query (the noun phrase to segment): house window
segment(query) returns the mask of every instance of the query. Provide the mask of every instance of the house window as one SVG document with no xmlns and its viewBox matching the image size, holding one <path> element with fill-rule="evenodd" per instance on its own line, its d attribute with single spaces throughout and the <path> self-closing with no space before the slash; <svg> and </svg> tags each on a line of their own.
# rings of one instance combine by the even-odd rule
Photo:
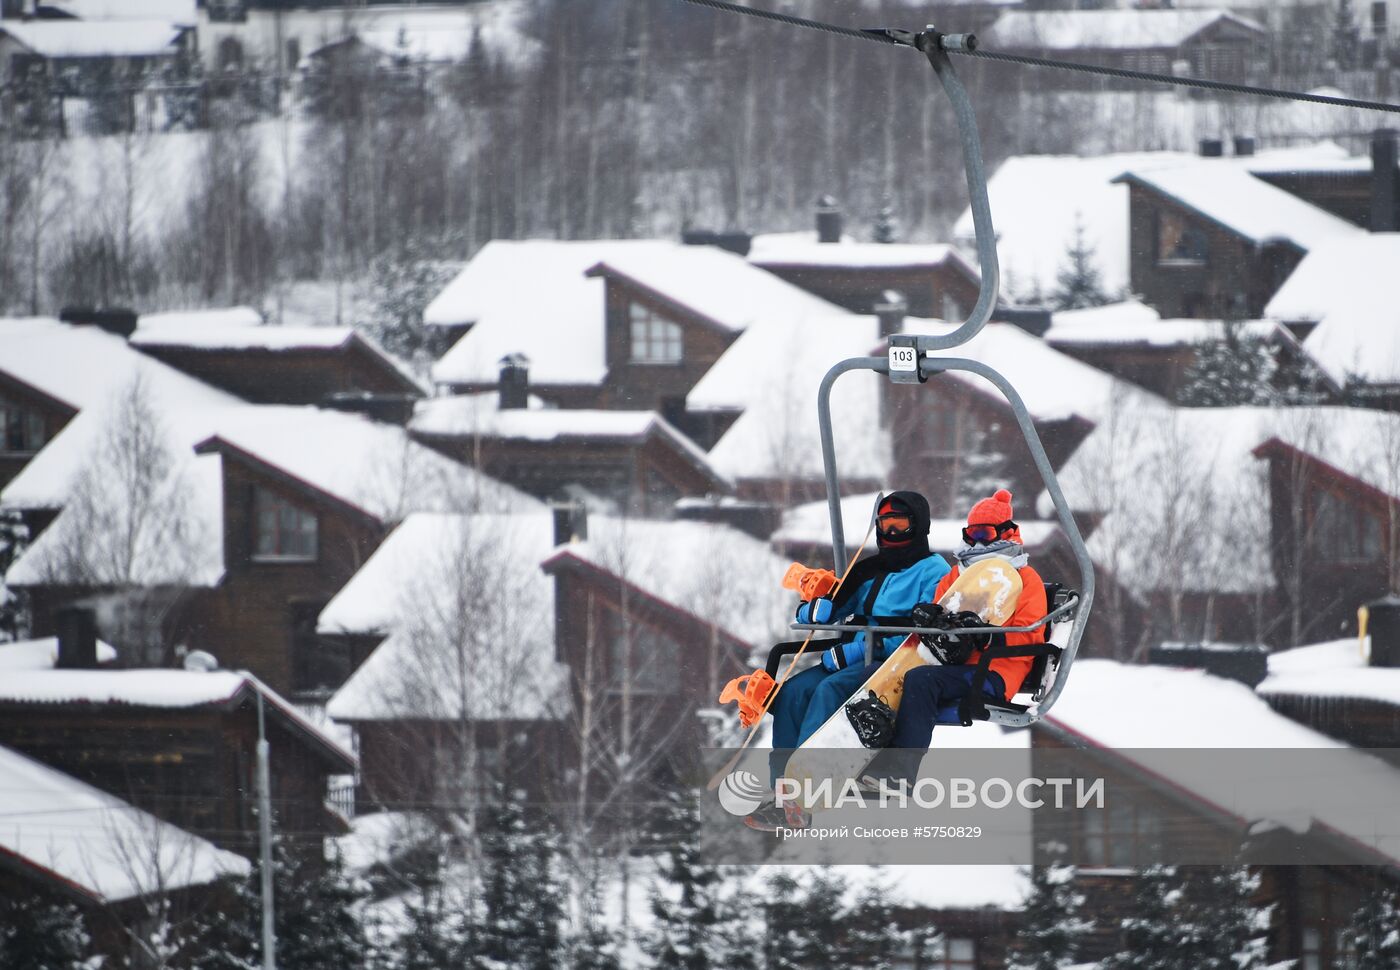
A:
<svg viewBox="0 0 1400 970">
<path fill-rule="evenodd" d="M 45 427 L 43 417 L 38 413 L 10 402 L 0 401 L 0 445 L 0 452 L 10 454 L 31 454 L 38 451 L 45 442 Z"/>
<path fill-rule="evenodd" d="M 977 970 L 976 941 L 970 938 L 949 937 L 945 941 L 943 960 L 935 964 L 936 970 Z"/>
<path fill-rule="evenodd" d="M 1322 964 L 1321 946 L 1322 936 L 1321 931 L 1316 928 L 1304 928 L 1302 936 L 1302 946 L 1300 970 L 1321 970 Z"/>
<path fill-rule="evenodd" d="M 681 332 L 679 326 L 638 303 L 631 303 L 629 309 L 631 352 L 631 360 L 636 363 L 657 364 L 668 364 L 681 362 L 682 356 Z"/>
<path fill-rule="evenodd" d="M 1381 558 L 1381 524 L 1373 517 L 1329 492 L 1318 492 L 1316 499 L 1316 507 L 1310 539 L 1314 552 L 1321 559 L 1336 562 L 1375 562 Z"/>
<path fill-rule="evenodd" d="M 612 612 L 605 623 L 604 633 L 608 640 L 612 674 L 615 681 L 614 690 L 620 690 L 624 676 L 631 691 L 641 693 L 674 693 L 677 688 L 677 664 L 682 654 L 677 643 L 633 619 L 625 625 L 620 615 Z"/>
<path fill-rule="evenodd" d="M 317 558 L 317 519 L 315 514 L 264 488 L 254 487 L 254 518 L 256 531 L 254 553 L 256 559 L 309 561 Z"/>
<path fill-rule="evenodd" d="M 1109 800 L 1103 809 L 1087 809 L 1080 813 L 1083 855 L 1088 865 L 1103 867 L 1129 867 L 1142 864 L 1151 859 L 1160 840 L 1160 821 L 1148 811 L 1125 798 L 1118 796 Z"/>
<path fill-rule="evenodd" d="M 1184 217 L 1173 211 L 1157 210 L 1156 254 L 1158 262 L 1162 264 L 1193 265 L 1204 265 L 1207 261 L 1209 250 L 1208 238 L 1203 230 L 1188 223 Z"/>
</svg>

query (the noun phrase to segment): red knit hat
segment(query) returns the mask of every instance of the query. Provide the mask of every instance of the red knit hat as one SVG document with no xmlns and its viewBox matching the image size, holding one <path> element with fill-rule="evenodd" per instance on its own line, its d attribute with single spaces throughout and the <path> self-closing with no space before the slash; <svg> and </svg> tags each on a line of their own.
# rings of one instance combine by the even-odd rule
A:
<svg viewBox="0 0 1400 970">
<path fill-rule="evenodd" d="M 967 525 L 976 525 L 985 524 L 998 525 L 1014 518 L 1011 502 L 1012 494 L 1008 489 L 998 489 L 992 497 L 983 499 L 974 504 L 967 518 Z"/>
</svg>

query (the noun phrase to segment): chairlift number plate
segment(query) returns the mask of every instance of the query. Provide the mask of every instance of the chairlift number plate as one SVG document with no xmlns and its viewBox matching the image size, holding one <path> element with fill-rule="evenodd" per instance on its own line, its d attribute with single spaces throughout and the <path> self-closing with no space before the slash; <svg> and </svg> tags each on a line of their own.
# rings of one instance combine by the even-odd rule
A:
<svg viewBox="0 0 1400 970">
<path fill-rule="evenodd" d="M 888 351 L 888 364 L 890 372 L 916 372 L 918 368 L 918 352 L 914 347 L 906 346 L 889 346 Z"/>
</svg>

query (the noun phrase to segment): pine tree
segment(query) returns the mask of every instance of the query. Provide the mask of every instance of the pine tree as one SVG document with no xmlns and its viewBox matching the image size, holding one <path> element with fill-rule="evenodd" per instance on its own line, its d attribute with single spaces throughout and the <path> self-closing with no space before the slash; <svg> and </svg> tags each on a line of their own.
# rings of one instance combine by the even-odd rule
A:
<svg viewBox="0 0 1400 970">
<path fill-rule="evenodd" d="M 1344 933 L 1344 944 L 1355 953 L 1348 965 L 1352 970 L 1391 970 L 1400 965 L 1400 895 L 1392 884 L 1378 882 L 1365 895 L 1360 906 L 1354 913 Z"/>
<path fill-rule="evenodd" d="M 28 543 L 28 531 L 17 511 L 0 511 L 0 642 L 8 642 L 25 638 L 28 634 L 28 618 L 21 599 L 17 593 L 4 587 L 3 576 L 24 551 Z"/>
<path fill-rule="evenodd" d="M 1186 870 L 1178 912 L 1179 938 L 1176 948 L 1185 962 L 1179 965 L 1197 970 L 1258 970 L 1266 965 L 1268 910 L 1253 905 L 1252 898 L 1259 880 L 1244 866 L 1216 867 L 1197 867 Z"/>
<path fill-rule="evenodd" d="M 1066 262 L 1057 274 L 1057 288 L 1051 297 L 1052 304 L 1059 311 L 1105 305 L 1111 301 L 1103 289 L 1101 273 L 1095 264 L 1096 254 L 1093 247 L 1086 241 L 1083 221 L 1076 217 L 1074 236 L 1066 255 Z"/>
<path fill-rule="evenodd" d="M 656 970 L 705 970 L 751 966 L 756 948 L 746 935 L 748 907 L 739 903 L 728 889 L 722 869 L 699 862 L 700 814 L 696 792 L 676 790 L 670 793 L 661 827 L 668 847 L 658 873 L 661 881 L 653 897 L 654 929 L 643 945 Z"/>
<path fill-rule="evenodd" d="M 417 370 L 425 372 L 433 360 L 448 348 L 438 345 L 439 329 L 423 324 L 423 313 L 427 306 L 460 269 L 460 264 L 433 258 L 427 245 L 412 242 L 375 260 L 371 267 L 370 288 L 374 313 L 373 319 L 361 322 L 358 326 L 373 337 L 388 350 L 407 361 Z M 450 240 L 442 240 L 435 248 L 448 248 L 455 244 Z"/>
<path fill-rule="evenodd" d="M 848 928 L 840 947 L 840 958 L 833 961 L 833 965 L 860 967 L 864 970 L 890 970 L 901 953 L 905 939 L 896 922 L 892 888 L 878 876 L 860 891 L 848 917 L 841 921 Z"/>
<path fill-rule="evenodd" d="M 1025 904 L 1025 922 L 1017 937 L 1016 955 L 1008 962 L 1008 970 L 1061 970 L 1074 962 L 1082 937 L 1093 925 L 1079 917 L 1083 896 L 1075 891 L 1073 885 L 1075 870 L 1072 866 L 1053 864 L 1032 868 L 1031 888 Z"/>
<path fill-rule="evenodd" d="M 801 882 L 785 870 L 769 878 L 765 884 L 762 908 L 765 924 L 760 951 L 764 970 L 819 970 L 833 965 L 831 957 L 837 951 L 845 915 L 843 903 L 844 885 L 840 879 L 820 869 L 803 872 Z"/>
<path fill-rule="evenodd" d="M 331 852 L 323 863 L 299 858 L 283 843 L 278 846 L 275 880 L 277 957 L 279 965 L 308 970 L 341 970 L 363 966 L 369 957 L 369 943 L 356 913 L 367 894 L 367 887 L 348 875 L 338 852 Z"/>
<path fill-rule="evenodd" d="M 0 967 L 22 967 L 28 970 L 82 970 L 90 954 L 90 940 L 82 912 L 73 904 L 35 894 L 7 899 L 0 903 Z"/>
<path fill-rule="evenodd" d="M 1179 893 L 1176 883 L 1177 876 L 1175 867 L 1156 865 L 1143 868 L 1134 880 L 1131 914 L 1121 920 L 1122 944 L 1118 952 L 1102 963 L 1102 970 L 1171 970 L 1179 965 L 1179 958 L 1174 946 L 1178 933 L 1174 922 L 1173 907 Z"/>
<path fill-rule="evenodd" d="M 482 916 L 476 949 L 483 960 L 523 968 L 551 968 L 558 965 L 564 955 L 560 923 L 563 916 L 557 893 L 542 891 L 541 887 L 556 885 L 554 874 L 558 849 L 537 828 L 533 830 L 524 810 L 524 792 L 501 787 L 494 803 L 482 812 Z"/>
</svg>

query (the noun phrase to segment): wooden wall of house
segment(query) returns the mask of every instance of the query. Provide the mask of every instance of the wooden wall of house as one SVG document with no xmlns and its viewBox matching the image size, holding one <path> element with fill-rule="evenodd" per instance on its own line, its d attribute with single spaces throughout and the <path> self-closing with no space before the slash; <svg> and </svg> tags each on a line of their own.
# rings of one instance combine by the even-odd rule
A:
<svg viewBox="0 0 1400 970">
<path fill-rule="evenodd" d="M 883 301 L 883 293 L 888 290 L 898 291 L 906 297 L 908 314 L 919 317 L 950 318 L 968 313 L 978 298 L 978 281 L 961 268 L 946 264 L 887 268 L 778 265 L 761 267 L 785 281 L 832 303 L 859 314 L 871 314 L 875 306 Z M 945 297 L 957 307 L 956 313 L 945 312 Z"/>
<path fill-rule="evenodd" d="M 1293 720 L 1352 745 L 1364 748 L 1389 749 L 1378 754 L 1400 763 L 1400 706 L 1399 704 L 1359 697 L 1323 696 L 1296 694 L 1266 694 L 1261 695 L 1275 711 Z M 1354 675 L 1359 683 L 1364 683 L 1372 672 L 1366 668 L 1359 668 Z"/>
<path fill-rule="evenodd" d="M 1184 382 L 1185 374 L 1197 361 L 1198 349 L 1191 345 L 1152 347 L 1141 345 L 1087 345 L 1074 342 L 1062 344 L 1051 343 L 1055 349 L 1090 366 L 1157 394 L 1169 400 L 1175 400 Z"/>
<path fill-rule="evenodd" d="M 305 625 L 314 621 L 321 608 L 349 581 L 382 541 L 388 530 L 366 518 L 324 502 L 316 503 L 306 494 L 226 456 L 223 467 L 225 577 L 220 585 L 202 596 L 198 610 L 191 610 L 187 634 L 192 645 L 212 652 L 225 667 L 250 670 L 281 694 L 294 693 L 294 646 L 298 641 L 309 642 Z M 317 513 L 318 524 L 318 556 L 310 562 L 258 561 L 253 555 L 255 536 L 253 488 L 263 487 Z"/>
<path fill-rule="evenodd" d="M 529 387 L 529 393 L 556 407 L 563 409 L 594 409 L 604 407 L 604 385 L 569 385 L 541 384 L 532 382 Z M 496 393 L 499 389 L 497 381 L 488 382 L 446 382 L 439 386 L 452 394 Z"/>
<path fill-rule="evenodd" d="M 681 306 L 656 295 L 635 289 L 615 280 L 608 280 L 606 287 L 606 358 L 608 373 L 600 401 L 602 407 L 623 410 L 653 410 L 665 412 L 683 399 L 739 334 L 718 329 Z M 678 363 L 633 363 L 630 359 L 630 326 L 628 306 L 635 301 L 681 326 L 682 360 Z"/>
<path fill-rule="evenodd" d="M 1260 318 L 1266 305 L 1305 254 L 1287 245 L 1268 245 L 1260 247 L 1141 185 L 1130 184 L 1130 286 L 1165 318 L 1252 319 Z M 1160 261 L 1157 251 L 1158 219 L 1165 213 L 1204 233 L 1208 254 L 1202 262 Z"/>
<path fill-rule="evenodd" d="M 137 347 L 143 352 L 198 379 L 255 403 L 299 405 L 318 404 L 331 394 L 353 392 L 394 394 L 413 393 L 412 385 L 385 363 L 360 350 L 286 350 L 280 351 L 234 350 L 220 351 L 153 345 Z"/>
</svg>

